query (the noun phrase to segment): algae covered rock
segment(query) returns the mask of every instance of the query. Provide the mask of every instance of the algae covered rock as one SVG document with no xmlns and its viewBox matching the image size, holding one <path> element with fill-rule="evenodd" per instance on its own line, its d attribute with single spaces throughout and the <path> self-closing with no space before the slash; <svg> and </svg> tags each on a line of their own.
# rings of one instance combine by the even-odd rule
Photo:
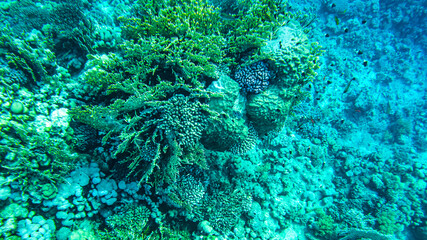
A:
<svg viewBox="0 0 427 240">
<path fill-rule="evenodd" d="M 207 90 L 216 94 L 209 98 L 209 108 L 216 111 L 220 113 L 223 112 L 230 114 L 234 111 L 241 112 L 244 107 L 243 101 L 241 101 L 239 92 L 240 90 L 239 84 L 228 76 L 223 74 L 207 88 Z"/>
<path fill-rule="evenodd" d="M 205 148 L 212 150 L 223 151 L 229 150 L 233 146 L 247 138 L 248 134 L 248 129 L 245 118 L 245 104 L 246 100 L 240 93 L 240 88 L 237 82 L 225 75 L 221 75 L 218 80 L 213 82 L 207 89 L 215 94 L 209 99 L 209 108 L 219 113 L 219 117 L 210 119 L 203 135 L 202 142 Z"/>
</svg>

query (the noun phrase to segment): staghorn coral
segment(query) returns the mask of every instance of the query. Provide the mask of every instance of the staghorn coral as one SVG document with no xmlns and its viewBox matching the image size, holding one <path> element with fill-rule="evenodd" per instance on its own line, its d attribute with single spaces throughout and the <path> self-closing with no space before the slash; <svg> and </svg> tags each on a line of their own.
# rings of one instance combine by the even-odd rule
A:
<svg viewBox="0 0 427 240">
<path fill-rule="evenodd" d="M 252 52 L 251 50 L 258 49 L 265 45 L 266 41 L 271 38 L 279 27 L 286 25 L 288 21 L 294 17 L 287 10 L 286 2 L 277 0 L 247 0 L 243 1 L 239 1 L 235 9 L 231 9 L 231 11 L 237 11 L 237 13 L 232 15 L 234 17 L 233 21 L 226 21 L 225 23 L 228 48 L 229 53 L 233 55 L 238 55 L 237 61 L 241 61 L 247 53 L 257 55 L 256 51 Z"/>
<path fill-rule="evenodd" d="M 225 56 L 225 40 L 224 36 L 218 35 L 221 27 L 221 21 L 219 12 L 211 5 L 205 1 L 187 0 L 178 3 L 173 0 L 167 0 L 165 1 L 155 1 L 148 3 L 145 1 L 138 1 L 134 9 L 134 14 L 127 16 L 120 17 L 119 19 L 123 24 L 122 30 L 125 37 L 130 40 L 125 43 L 131 47 L 135 42 L 135 45 L 147 45 L 148 47 L 144 49 L 145 54 L 141 54 L 137 52 L 128 51 L 127 56 L 138 58 L 154 55 L 158 56 L 155 63 L 157 71 L 169 69 L 173 69 L 173 75 L 182 78 L 189 83 L 196 84 L 195 79 L 209 77 L 216 78 L 216 64 L 229 60 Z M 147 62 L 146 69 L 153 66 Z"/>
</svg>

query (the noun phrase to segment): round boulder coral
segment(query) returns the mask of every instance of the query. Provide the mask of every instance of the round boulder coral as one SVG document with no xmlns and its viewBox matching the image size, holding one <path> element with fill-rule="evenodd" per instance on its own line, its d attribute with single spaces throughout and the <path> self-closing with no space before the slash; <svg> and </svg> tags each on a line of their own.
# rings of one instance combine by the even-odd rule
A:
<svg viewBox="0 0 427 240">
<path fill-rule="evenodd" d="M 282 89 L 276 86 L 273 86 L 260 94 L 251 96 L 248 100 L 247 109 L 247 114 L 248 118 L 252 123 L 257 132 L 262 136 L 267 133 L 274 130 L 279 130 L 284 124 L 286 117 L 289 113 L 292 107 L 294 100 L 291 98 L 284 95 Z"/>
</svg>

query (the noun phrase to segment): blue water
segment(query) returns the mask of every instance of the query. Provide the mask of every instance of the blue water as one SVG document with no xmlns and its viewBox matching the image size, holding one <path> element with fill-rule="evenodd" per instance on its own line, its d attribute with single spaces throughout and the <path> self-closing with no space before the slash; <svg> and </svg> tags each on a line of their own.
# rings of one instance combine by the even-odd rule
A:
<svg viewBox="0 0 427 240">
<path fill-rule="evenodd" d="M 427 59 L 427 2 L 420 0 L 399 1 L 325 0 L 290 0 L 283 11 L 296 16 L 289 21 L 275 23 L 272 33 L 268 27 L 269 19 L 277 19 L 279 15 L 270 15 L 261 21 L 267 35 L 251 30 L 240 36 L 263 35 L 262 45 L 254 39 L 241 46 L 231 40 L 238 30 L 233 27 L 239 13 L 247 16 L 258 2 L 272 3 L 268 0 L 250 1 L 254 4 L 242 8 L 244 1 L 212 0 L 202 8 L 197 8 L 197 1 L 132 1 L 128 0 L 54 1 L 1 1 L 0 74 L 0 235 L 2 239 L 345 239 L 427 239 Z M 318 46 L 317 51 L 309 52 L 310 46 Z M 161 11 L 168 6 L 176 12 Z M 152 9 L 143 5 L 152 2 Z"/>
</svg>

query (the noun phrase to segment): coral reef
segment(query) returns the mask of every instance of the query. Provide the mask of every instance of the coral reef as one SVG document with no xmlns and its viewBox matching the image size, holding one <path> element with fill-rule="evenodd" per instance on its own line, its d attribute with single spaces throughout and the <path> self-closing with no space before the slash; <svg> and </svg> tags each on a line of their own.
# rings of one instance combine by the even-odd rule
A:
<svg viewBox="0 0 427 240">
<path fill-rule="evenodd" d="M 160 117 L 159 130 L 163 131 L 166 136 L 177 141 L 178 145 L 185 147 L 194 147 L 199 141 L 206 124 L 206 115 L 202 111 L 204 107 L 200 102 L 191 100 L 182 95 L 174 95 L 166 104 L 159 107 Z"/>
<path fill-rule="evenodd" d="M 5 29 L 0 42 L 0 75 L 2 82 L 0 93 L 0 155 L 2 159 L 0 182 L 1 236 L 8 239 L 21 238 L 92 239 L 178 239 L 205 238 L 271 239 L 292 223 L 305 223 L 320 238 L 330 238 L 334 227 L 341 223 L 344 209 L 332 209 L 338 194 L 333 189 L 329 148 L 332 136 L 303 139 L 290 128 L 284 128 L 286 121 L 292 121 L 292 109 L 310 94 L 307 84 L 315 80 L 321 52 L 319 45 L 311 43 L 305 15 L 292 13 L 286 4 L 276 0 L 213 1 L 201 0 L 140 0 L 131 5 L 128 1 L 89 1 L 67 1 L 63 3 L 42 0 L 37 2 L 21 1 L 0 5 L 6 12 L 0 18 L 17 29 L 20 25 L 26 31 L 21 35 Z M 407 226 L 409 221 L 422 221 L 422 204 L 414 203 L 401 206 L 414 212 L 412 218 L 388 215 L 386 207 L 376 215 L 380 230 L 398 232 L 400 228 L 385 229 L 385 225 Z M 377 191 L 387 194 L 388 206 L 397 199 L 402 187 L 402 181 L 384 174 L 375 179 Z M 348 163 L 342 176 L 358 175 L 364 170 Z M 353 184 L 348 196 L 360 196 L 364 186 L 359 182 Z M 365 219 L 366 210 L 350 200 L 361 219 Z M 29 21 L 16 22 L 12 17 L 13 13 Z M 280 138 L 270 145 L 264 136 Z M 329 215 L 314 212 L 321 205 Z M 422 193 L 422 182 L 413 187 Z M 357 227 L 373 227 L 368 223 Z"/>
<path fill-rule="evenodd" d="M 287 101 L 288 99 L 284 97 L 283 90 L 277 86 L 273 86 L 268 89 L 260 94 L 254 95 L 249 97 L 246 110 L 248 118 L 252 123 L 254 127 L 258 132 L 260 136 L 262 136 L 273 130 L 278 130 L 282 127 L 285 122 L 286 118 L 291 110 L 294 101 L 291 97 L 292 100 Z"/>
</svg>

